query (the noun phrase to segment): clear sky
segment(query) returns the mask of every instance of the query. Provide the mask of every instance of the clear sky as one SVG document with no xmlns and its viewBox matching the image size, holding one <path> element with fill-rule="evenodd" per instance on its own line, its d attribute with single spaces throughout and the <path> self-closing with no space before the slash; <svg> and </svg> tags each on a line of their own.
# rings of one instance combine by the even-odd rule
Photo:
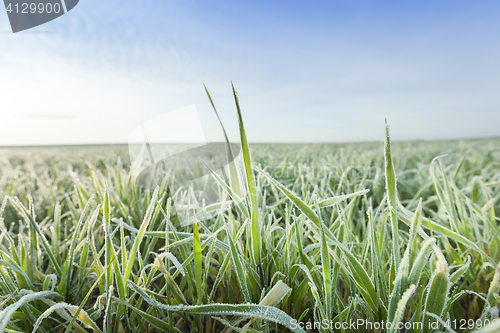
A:
<svg viewBox="0 0 500 333">
<path fill-rule="evenodd" d="M 232 140 L 238 139 L 236 113 L 231 93 L 231 79 L 238 92 L 249 139 L 254 142 L 326 142 L 383 140 L 384 117 L 389 121 L 393 140 L 442 139 L 500 136 L 500 1 L 423 0 L 415 1 L 346 0 L 342 1 L 256 1 L 182 0 L 176 1 L 82 0 L 71 12 L 47 24 L 16 34 L 11 33 L 6 12 L 0 9 L 0 145 L 101 143 L 126 142 L 129 134 L 143 121 L 186 106 L 196 105 L 208 141 L 221 139 L 220 131 L 203 87 L 206 83 Z"/>
</svg>

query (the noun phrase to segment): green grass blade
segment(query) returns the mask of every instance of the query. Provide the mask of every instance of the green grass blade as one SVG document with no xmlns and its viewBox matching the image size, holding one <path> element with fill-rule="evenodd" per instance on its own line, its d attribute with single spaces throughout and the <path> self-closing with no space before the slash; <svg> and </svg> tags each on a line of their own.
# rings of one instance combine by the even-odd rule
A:
<svg viewBox="0 0 500 333">
<path fill-rule="evenodd" d="M 224 190 L 228 193 L 231 198 L 236 204 L 236 206 L 240 211 L 246 218 L 250 218 L 250 215 L 246 206 L 245 206 L 243 201 L 241 197 L 234 191 L 233 191 L 232 187 L 228 186 L 220 176 L 213 170 L 207 165 L 205 163 L 205 165 L 209 170 L 214 178 Z"/>
<path fill-rule="evenodd" d="M 156 327 L 164 332 L 168 332 L 181 333 L 181 331 L 174 326 L 169 325 L 168 323 L 155 316 L 143 311 L 127 302 L 119 298 L 113 297 L 113 301 L 117 303 L 125 306 L 137 313 L 147 321 Z"/>
<path fill-rule="evenodd" d="M 325 235 L 323 223 L 320 223 L 321 247 L 321 258 L 323 270 L 324 295 L 325 303 L 325 311 L 327 315 L 332 314 L 333 312 L 333 302 L 332 298 L 333 294 L 332 289 L 331 263 L 328 251 L 328 246 Z"/>
<path fill-rule="evenodd" d="M 450 283 L 453 285 L 460 280 L 461 277 L 469 270 L 471 263 L 471 257 L 469 256 L 467 256 L 466 262 L 450 276 Z"/>
<path fill-rule="evenodd" d="M 414 284 L 418 284 L 423 272 L 425 266 L 428 262 L 432 249 L 435 245 L 436 240 L 433 238 L 429 238 L 423 242 L 420 250 L 412 266 L 410 273 L 409 279 L 409 283 Z"/>
<path fill-rule="evenodd" d="M 90 201 L 89 201 L 84 208 L 73 234 L 71 246 L 70 251 L 64 266 L 63 273 L 61 279 L 61 283 L 59 287 L 59 292 L 65 295 L 65 299 L 68 300 L 69 295 L 69 291 L 68 287 L 70 286 L 70 282 L 72 277 L 72 273 L 76 241 L 79 234 L 80 228 L 83 224 L 84 214 L 89 205 Z M 91 220 L 96 220 L 99 212 L 99 208 L 97 208 L 92 215 Z"/>
<path fill-rule="evenodd" d="M 228 155 L 228 164 L 230 176 L 230 181 L 231 187 L 239 198 L 242 196 L 239 178 L 234 160 L 234 156 L 231 147 L 226 131 L 220 118 L 213 101 L 205 85 L 204 86 L 205 90 L 208 97 L 216 115 L 219 122 L 221 126 L 226 143 L 226 147 Z"/>
<path fill-rule="evenodd" d="M 300 333 L 306 333 L 303 329 L 296 327 L 292 324 L 292 318 L 282 311 L 274 307 L 266 306 L 255 304 L 236 305 L 230 304 L 216 304 L 193 306 L 172 306 L 157 302 L 146 293 L 142 288 L 131 282 L 129 285 L 148 303 L 156 307 L 164 310 L 189 314 L 216 315 L 228 315 L 262 319 L 271 321 L 277 323 L 286 327 L 293 332 Z"/>
<path fill-rule="evenodd" d="M 230 230 L 227 230 L 227 237 L 230 245 L 232 257 L 235 266 L 237 278 L 239 283 L 240 288 L 246 302 L 249 303 L 251 302 L 251 298 L 249 292 L 243 267 L 239 253 L 230 234 Z"/>
<path fill-rule="evenodd" d="M 93 292 L 95 288 L 99 283 L 106 273 L 107 267 L 105 267 L 102 273 L 98 276 L 96 280 L 90 288 L 80 304 L 80 305 L 74 314 L 72 319 L 68 325 L 64 333 L 70 333 L 72 328 L 78 317 L 84 306 Z M 112 258 L 111 259 L 111 260 L 115 260 L 116 256 Z"/>
<path fill-rule="evenodd" d="M 397 184 L 396 175 L 392 158 L 391 146 L 388 123 L 386 119 L 385 128 L 384 155 L 385 165 L 386 190 L 388 199 L 388 204 L 391 211 L 391 222 L 393 242 L 393 253 L 392 251 L 393 258 L 392 267 L 394 272 L 397 272 L 400 261 L 399 242 L 398 220 L 396 212 L 397 208 Z"/>
<path fill-rule="evenodd" d="M 253 256 L 256 265 L 260 265 L 261 261 L 260 227 L 258 217 L 258 210 L 257 193 L 255 179 L 253 172 L 249 146 L 247 139 L 240 108 L 238 100 L 234 86 L 232 86 L 234 99 L 235 100 L 238 116 L 241 143 L 242 147 L 246 179 L 252 208 L 251 213 L 251 233 Z"/>
<path fill-rule="evenodd" d="M 402 295 L 397 305 L 397 309 L 394 315 L 394 319 L 392 320 L 392 324 L 390 328 L 388 329 L 388 333 L 392 333 L 396 331 L 397 325 L 402 322 L 403 317 L 405 313 L 406 306 L 409 300 L 414 293 L 416 289 L 416 285 L 411 285 Z"/>
<path fill-rule="evenodd" d="M 350 274 L 354 282 L 371 308 L 376 312 L 379 310 L 376 303 L 377 296 L 373 282 L 364 268 L 356 257 L 342 244 L 341 244 L 328 228 L 324 228 L 325 233 L 328 235 L 329 239 L 333 241 L 333 245 L 338 246 L 342 251 L 351 270 Z M 315 212 L 294 193 L 285 187 L 258 167 L 254 166 L 255 169 L 262 174 L 284 193 L 297 207 L 302 213 L 306 216 L 319 228 L 322 222 Z"/>
<path fill-rule="evenodd" d="M 388 321 L 393 322 L 396 318 L 396 311 L 403 296 L 402 293 L 407 290 L 409 283 L 410 255 L 413 251 L 416 238 L 417 231 L 420 227 L 420 218 L 422 207 L 422 200 L 420 200 L 416 210 L 410 230 L 410 237 L 405 252 L 398 268 L 397 274 L 394 283 L 394 287 L 389 299 Z"/>
<path fill-rule="evenodd" d="M 78 307 L 62 302 L 57 303 L 51 302 L 46 302 L 47 304 L 52 306 L 43 313 L 43 314 L 38 317 L 36 322 L 33 328 L 32 333 L 36 332 L 42 321 L 44 319 L 51 315 L 53 312 L 57 312 L 61 317 L 70 321 L 72 317 L 68 315 L 65 311 L 66 310 L 74 315 L 78 309 Z M 89 316 L 85 311 L 81 310 L 79 315 L 77 318 L 84 324 L 89 328 L 96 332 L 102 333 L 102 332 L 97 325 Z M 82 328 L 78 331 L 83 332 L 87 332 Z"/>
<path fill-rule="evenodd" d="M 39 299 L 52 297 L 61 298 L 62 296 L 56 292 L 50 291 L 45 291 L 37 292 L 27 291 L 26 290 L 27 294 L 23 296 L 16 302 L 8 306 L 0 312 L 0 332 L 3 333 L 5 330 L 12 316 L 16 310 L 23 306 L 27 305 L 28 303 Z"/>
<path fill-rule="evenodd" d="M 463 236 L 431 220 L 421 217 L 421 225 L 435 232 L 437 232 L 449 237 L 471 248 L 480 253 L 493 264 L 495 261 L 472 241 Z M 413 213 L 408 210 L 403 206 L 399 203 L 399 207 L 402 212 L 397 212 L 398 216 L 400 217 L 403 222 L 410 226 L 412 223 L 412 217 Z M 419 229 L 419 234 L 423 234 L 422 229 Z"/>
<path fill-rule="evenodd" d="M 144 237 L 144 235 L 151 220 L 152 216 L 159 190 L 159 187 L 156 187 L 149 205 L 138 233 L 135 239 L 126 267 L 123 279 L 125 285 L 128 283 L 134 262 L 137 251 Z"/>
<path fill-rule="evenodd" d="M 424 312 L 424 323 L 423 332 L 425 333 L 433 331 L 431 328 L 431 318 L 427 314 L 427 312 L 435 315 L 440 318 L 445 307 L 448 297 L 448 291 L 450 286 L 449 281 L 449 275 L 447 262 L 442 255 L 438 255 L 437 267 L 429 283 L 429 287 L 426 300 Z"/>
<path fill-rule="evenodd" d="M 289 198 L 305 216 L 307 216 L 319 229 L 320 223 L 319 217 L 316 214 L 311 207 L 310 207 L 304 202 L 292 191 L 288 189 L 257 166 L 254 166 L 254 169 L 263 175 L 272 183 L 282 191 L 285 196 Z"/>
<path fill-rule="evenodd" d="M 358 191 L 350 194 L 332 197 L 327 199 L 322 200 L 318 202 L 318 207 L 322 208 L 332 206 L 338 203 L 346 200 L 352 198 L 363 195 L 369 192 L 371 190 L 367 189 L 363 189 L 365 190 Z M 316 204 L 312 205 L 313 210 L 314 209 L 316 208 Z"/>
<path fill-rule="evenodd" d="M 107 291 L 113 284 L 113 267 L 111 259 L 114 253 L 112 241 L 111 236 L 110 216 L 109 197 L 109 192 L 106 186 L 104 190 L 103 202 L 104 200 L 103 209 L 103 220 L 102 218 L 104 232 L 105 236 L 105 272 L 105 287 Z"/>
<path fill-rule="evenodd" d="M 38 225 L 32 216 L 24 206 L 22 203 L 9 197 L 10 201 L 16 208 L 20 212 L 24 215 L 25 219 L 30 222 L 30 226 L 34 229 L 39 236 L 42 241 L 42 244 L 48 255 L 58 275 L 60 276 L 62 275 L 62 271 L 59 264 L 56 259 L 56 258 L 51 249 L 45 237 L 41 231 Z"/>
</svg>

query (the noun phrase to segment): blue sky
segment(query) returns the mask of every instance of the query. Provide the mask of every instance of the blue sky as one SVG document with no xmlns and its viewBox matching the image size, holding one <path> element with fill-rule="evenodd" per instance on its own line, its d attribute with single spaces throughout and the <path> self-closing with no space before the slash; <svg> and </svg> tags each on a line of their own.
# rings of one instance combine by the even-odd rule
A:
<svg viewBox="0 0 500 333">
<path fill-rule="evenodd" d="M 238 139 L 236 115 L 231 93 L 231 79 L 238 92 L 249 139 L 254 142 L 325 142 L 382 140 L 385 116 L 389 121 L 393 138 L 399 140 L 469 138 L 500 135 L 500 19 L 500 1 L 490 1 L 168 1 L 82 0 L 71 12 L 51 22 L 23 33 L 11 34 L 6 12 L 0 12 L 0 145 L 101 143 L 124 142 L 138 124 L 169 111 L 195 104 L 208 141 L 221 140 L 220 130 L 203 88 L 203 82 L 210 91 L 231 138 Z"/>
</svg>

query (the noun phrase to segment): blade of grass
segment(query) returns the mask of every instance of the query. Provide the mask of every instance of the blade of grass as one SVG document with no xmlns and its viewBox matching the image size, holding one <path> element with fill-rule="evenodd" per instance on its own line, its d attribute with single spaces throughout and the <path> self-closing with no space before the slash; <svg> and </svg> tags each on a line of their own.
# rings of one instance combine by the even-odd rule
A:
<svg viewBox="0 0 500 333">
<path fill-rule="evenodd" d="M 395 276 L 395 272 L 397 272 L 400 261 L 399 242 L 398 219 L 396 212 L 397 208 L 397 181 L 392 158 L 391 145 L 388 125 L 386 119 L 385 126 L 384 157 L 385 163 L 386 185 L 386 190 L 388 199 L 387 201 L 391 212 L 390 216 L 391 220 L 393 247 L 392 256 L 393 256 L 391 272 L 390 284 L 392 290 L 392 282 Z"/>
<path fill-rule="evenodd" d="M 230 304 L 216 304 L 192 306 L 172 306 L 160 303 L 152 298 L 140 287 L 132 282 L 128 285 L 133 288 L 146 302 L 158 308 L 168 311 L 178 312 L 190 314 L 217 315 L 224 315 L 241 316 L 253 318 L 253 317 L 274 322 L 280 324 L 297 333 L 305 333 L 305 331 L 299 327 L 294 327 L 292 318 L 282 311 L 274 307 L 255 304 L 236 305 Z"/>
<path fill-rule="evenodd" d="M 158 195 L 159 187 L 157 186 L 154 192 L 151 200 L 136 238 L 132 247 L 128 261 L 126 267 L 123 279 L 125 286 L 128 282 L 134 262 L 135 257 L 138 249 L 144 237 L 144 235 L 151 220 L 156 201 Z"/>
<path fill-rule="evenodd" d="M 45 237 L 38 226 L 38 225 L 31 215 L 24 206 L 21 202 L 10 197 L 8 197 L 11 202 L 16 208 L 20 212 L 22 213 L 24 217 L 30 224 L 39 236 L 42 241 L 42 244 L 48 255 L 58 275 L 60 276 L 62 275 L 62 271 Z"/>
<path fill-rule="evenodd" d="M 353 255 L 351 251 L 342 244 L 338 240 L 328 228 L 324 228 L 325 233 L 333 243 L 333 245 L 338 246 L 341 250 L 352 272 L 348 272 L 353 279 L 353 281 L 363 295 L 366 301 L 373 310 L 378 313 L 379 309 L 376 304 L 377 296 L 373 283 L 366 271 L 357 258 Z M 285 187 L 258 167 L 254 166 L 255 170 L 262 174 L 285 194 L 305 216 L 307 216 L 314 225 L 319 228 L 322 222 L 313 210 L 294 193 Z M 334 258 L 342 265 L 338 258 Z"/>
<path fill-rule="evenodd" d="M 235 266 L 237 278 L 242 292 L 245 300 L 247 303 L 251 303 L 251 298 L 249 293 L 245 275 L 242 262 L 238 251 L 230 234 L 230 230 L 227 230 L 227 237 L 230 245 L 232 257 Z"/>
<path fill-rule="evenodd" d="M 10 305 L 0 312 L 0 332 L 4 332 L 12 316 L 16 310 L 23 306 L 27 305 L 28 303 L 39 299 L 52 297 L 61 298 L 63 297 L 59 294 L 52 291 L 43 291 L 39 292 L 25 291 L 27 294 L 23 296 L 16 302 Z"/>
<path fill-rule="evenodd" d="M 202 304 L 203 300 L 203 296 L 202 277 L 202 257 L 200 240 L 198 228 L 196 221 L 193 226 L 194 238 L 194 252 L 195 270 L 195 274 L 197 293 L 197 304 Z"/>
<path fill-rule="evenodd" d="M 226 147 L 228 156 L 228 162 L 230 177 L 230 181 L 231 187 L 238 197 L 242 196 L 238 173 L 234 162 L 234 158 L 230 143 L 225 129 L 221 120 L 214 104 L 212 98 L 207 89 L 205 85 L 204 86 L 205 90 L 212 106 L 216 115 L 221 126 L 226 143 Z"/>
<path fill-rule="evenodd" d="M 253 257 L 255 264 L 261 267 L 261 255 L 260 232 L 258 217 L 258 210 L 257 193 L 250 155 L 250 151 L 243 122 L 242 116 L 236 92 L 233 85 L 232 86 L 233 94 L 237 110 L 239 123 L 240 137 L 242 148 L 246 179 L 251 203 L 251 233 Z"/>
</svg>

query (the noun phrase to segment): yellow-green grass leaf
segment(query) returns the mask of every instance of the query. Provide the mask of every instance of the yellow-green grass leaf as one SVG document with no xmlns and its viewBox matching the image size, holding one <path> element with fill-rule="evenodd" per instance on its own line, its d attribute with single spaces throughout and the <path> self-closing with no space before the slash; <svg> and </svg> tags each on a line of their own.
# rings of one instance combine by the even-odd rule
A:
<svg viewBox="0 0 500 333">
<path fill-rule="evenodd" d="M 198 228 L 196 221 L 193 226 L 194 238 L 194 252 L 195 272 L 195 276 L 197 292 L 197 304 L 201 304 L 203 300 L 202 272 L 202 257 L 200 240 Z"/>
</svg>

